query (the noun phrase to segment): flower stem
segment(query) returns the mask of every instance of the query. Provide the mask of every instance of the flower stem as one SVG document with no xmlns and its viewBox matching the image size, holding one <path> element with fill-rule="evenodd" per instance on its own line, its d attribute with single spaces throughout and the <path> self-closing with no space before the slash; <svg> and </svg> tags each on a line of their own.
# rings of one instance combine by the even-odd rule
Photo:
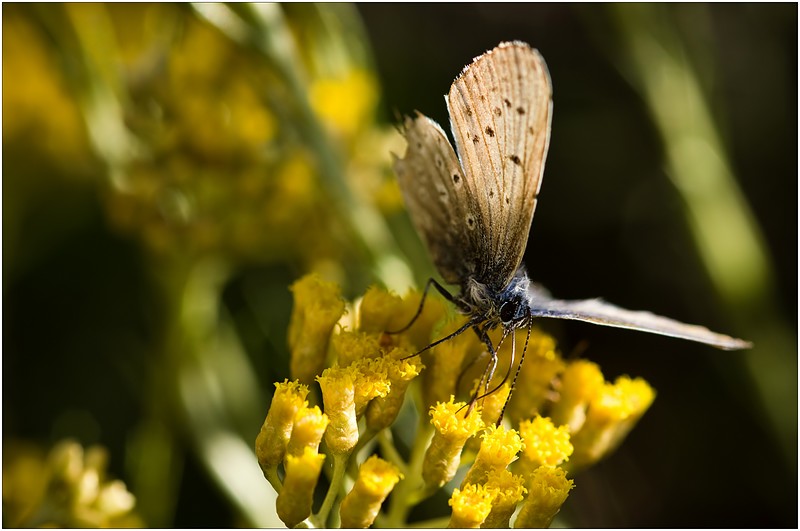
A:
<svg viewBox="0 0 800 531">
<path fill-rule="evenodd" d="M 416 438 L 411 454 L 406 477 L 398 483 L 392 494 L 388 516 L 386 521 L 389 528 L 404 527 L 408 513 L 413 506 L 421 500 L 420 494 L 423 488 L 422 477 L 422 469 L 425 453 L 433 436 L 433 427 L 424 420 L 420 420 Z"/>
<path fill-rule="evenodd" d="M 344 478 L 349 454 L 335 455 L 333 457 L 334 468 L 328 491 L 319 512 L 315 515 L 314 519 L 317 527 L 327 527 L 326 522 L 339 492 Z"/>
</svg>

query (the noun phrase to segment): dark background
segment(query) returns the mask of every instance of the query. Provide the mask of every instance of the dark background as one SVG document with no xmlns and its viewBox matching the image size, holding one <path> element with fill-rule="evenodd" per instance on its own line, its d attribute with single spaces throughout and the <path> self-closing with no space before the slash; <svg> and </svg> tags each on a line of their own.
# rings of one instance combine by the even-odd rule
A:
<svg viewBox="0 0 800 531">
<path fill-rule="evenodd" d="M 542 51 L 555 86 L 552 135 L 544 182 L 525 259 L 531 276 L 562 298 L 602 297 L 624 307 L 651 311 L 756 341 L 753 351 L 730 353 L 666 338 L 575 323 L 549 323 L 566 355 L 580 345 L 582 355 L 600 364 L 608 380 L 622 374 L 644 377 L 659 392 L 653 406 L 614 456 L 574 478 L 576 486 L 561 513 L 565 524 L 577 527 L 797 527 L 797 6 L 793 4 L 677 5 L 655 6 L 661 18 L 680 36 L 703 81 L 704 94 L 721 135 L 734 174 L 764 239 L 771 268 L 767 310 L 732 311 L 722 302 L 695 249 L 682 198 L 668 178 L 662 141 L 641 95 L 627 79 L 621 64 L 624 43 L 606 5 L 490 4 L 362 4 L 358 6 L 371 45 L 382 88 L 381 105 L 386 121 L 417 109 L 444 125 L 447 121 L 443 95 L 465 63 L 503 40 L 521 39 Z M 22 438 L 47 443 L 76 434 L 86 443 L 101 442 L 111 450 L 113 473 L 125 479 L 125 447 L 144 408 L 141 397 L 149 345 L 158 335 L 162 309 L 139 246 L 107 228 L 98 200 L 90 189 L 73 183 L 54 189 L 48 200 L 35 203 L 25 218 L 33 231 L 55 234 L 50 244 L 15 255 L 13 275 L 3 268 L 3 439 Z M 179 527 L 235 526 L 236 514 L 187 446 L 172 524 Z M 45 160 L 30 156 L 8 162 L 9 153 L 25 153 L 22 147 L 7 144 L 4 137 L 4 183 L 54 171 Z M 237 287 L 247 279 L 268 278 L 272 286 L 289 285 L 296 272 L 275 266 L 242 273 L 227 290 L 225 302 L 237 316 Z M 786 398 L 779 404 L 762 401 L 764 381 Z M 289 307 L 289 294 L 277 288 L 268 295 L 277 307 Z M 759 346 L 777 328 L 787 341 Z M 761 359 L 770 360 L 768 377 L 756 373 Z M 274 337 L 284 338 L 285 321 L 277 319 Z"/>
</svg>

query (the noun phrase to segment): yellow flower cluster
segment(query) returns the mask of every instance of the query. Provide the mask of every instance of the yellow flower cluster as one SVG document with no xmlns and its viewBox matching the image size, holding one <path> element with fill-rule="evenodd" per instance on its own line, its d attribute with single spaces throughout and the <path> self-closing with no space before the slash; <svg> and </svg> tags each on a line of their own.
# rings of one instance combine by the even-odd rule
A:
<svg viewBox="0 0 800 531">
<path fill-rule="evenodd" d="M 3 524 L 13 527 L 142 527 L 144 524 L 134 510 L 136 500 L 122 481 L 108 478 L 106 474 L 108 455 L 104 447 L 94 446 L 84 449 L 78 442 L 66 439 L 57 444 L 44 459 L 35 448 L 18 443 L 6 445 L 3 466 Z"/>
<path fill-rule="evenodd" d="M 534 329 L 529 339 L 527 356 L 502 424 L 498 424 L 510 392 L 507 376 L 517 367 L 509 367 L 505 344 L 515 342 L 518 352 L 528 335 L 527 329 L 506 337 L 489 396 L 458 402 L 456 396 L 474 397 L 489 360 L 485 346 L 471 333 L 464 333 L 417 357 L 412 354 L 461 325 L 464 319 L 446 320 L 442 300 L 430 296 L 412 327 L 402 330 L 416 314 L 421 299 L 419 292 L 400 297 L 373 286 L 347 313 L 336 286 L 309 275 L 291 286 L 296 300 L 289 334 L 292 351 L 314 367 L 327 366 L 316 375 L 321 397 L 314 386 L 287 381 L 278 385 L 256 445 L 261 469 L 279 493 L 278 513 L 287 525 L 328 526 L 338 499 L 341 526 L 360 528 L 372 525 L 391 527 L 408 525 L 407 517 L 415 505 L 444 487 L 452 492 L 450 527 L 549 527 L 574 486 L 567 476 L 612 452 L 650 405 L 655 394 L 644 380 L 625 378 L 607 384 L 596 364 L 581 360 L 566 362 L 559 356 L 552 338 Z M 317 480 L 323 468 L 327 474 L 328 492 L 316 512 L 312 506 Z M 320 442 L 333 467 L 322 467 L 326 458 L 319 452 Z M 347 477 L 352 476 L 352 487 L 345 497 Z M 324 413 L 309 403 L 323 404 Z M 400 451 L 399 438 L 409 446 Z M 496 345 L 500 338 L 495 330 L 492 339 Z M 411 386 L 417 380 L 423 388 Z"/>
</svg>

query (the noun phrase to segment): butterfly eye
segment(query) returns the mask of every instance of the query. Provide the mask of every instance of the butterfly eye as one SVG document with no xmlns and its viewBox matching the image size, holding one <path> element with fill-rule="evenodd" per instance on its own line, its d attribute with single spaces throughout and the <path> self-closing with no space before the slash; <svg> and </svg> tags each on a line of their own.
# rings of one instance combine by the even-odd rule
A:
<svg viewBox="0 0 800 531">
<path fill-rule="evenodd" d="M 516 315 L 519 305 L 517 301 L 507 301 L 502 304 L 499 312 L 502 323 L 508 323 L 512 321 Z"/>
</svg>

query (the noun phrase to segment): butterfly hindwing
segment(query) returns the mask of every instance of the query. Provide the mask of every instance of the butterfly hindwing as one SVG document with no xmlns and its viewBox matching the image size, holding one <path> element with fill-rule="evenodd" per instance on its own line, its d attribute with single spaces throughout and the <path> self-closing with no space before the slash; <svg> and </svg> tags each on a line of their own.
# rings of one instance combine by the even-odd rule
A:
<svg viewBox="0 0 800 531">
<path fill-rule="evenodd" d="M 477 209 L 477 200 L 469 189 L 465 188 L 464 174 L 453 149 L 444 132 L 433 120 L 418 113 L 416 117 L 406 117 L 403 126 L 403 133 L 407 141 L 407 149 L 403 158 L 395 158 L 394 169 L 412 221 L 427 246 L 435 265 L 446 282 L 458 285 L 475 273 L 476 250 L 484 246 L 480 241 L 485 233 L 483 219 L 473 214 Z"/>
</svg>

